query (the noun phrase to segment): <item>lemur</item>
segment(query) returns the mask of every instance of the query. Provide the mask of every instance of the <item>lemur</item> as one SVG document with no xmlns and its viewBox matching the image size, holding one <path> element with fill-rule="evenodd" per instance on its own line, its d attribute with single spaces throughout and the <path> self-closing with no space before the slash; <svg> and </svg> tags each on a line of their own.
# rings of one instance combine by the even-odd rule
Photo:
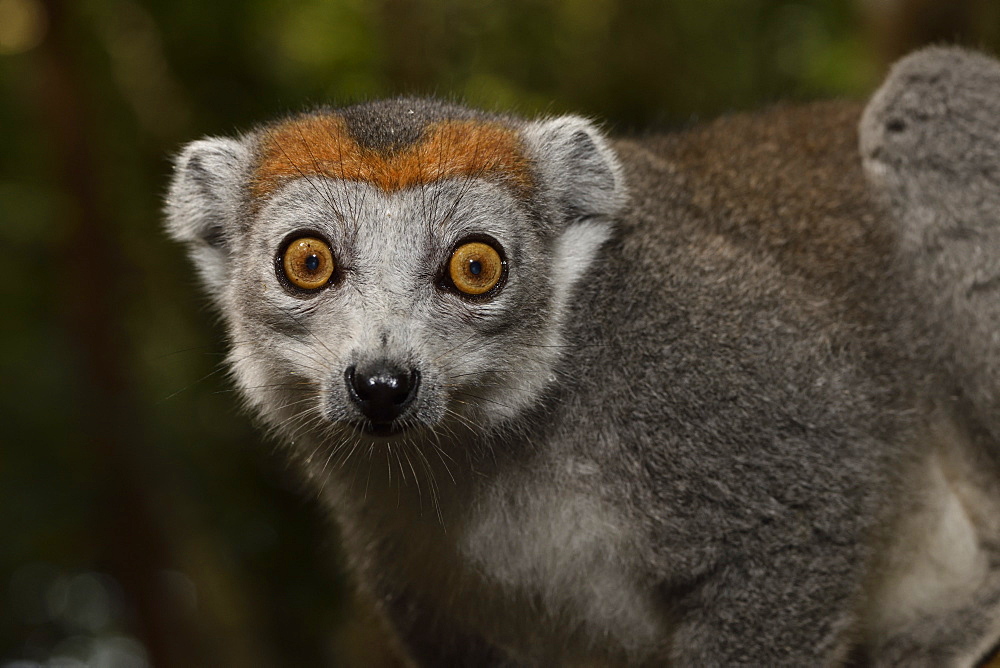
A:
<svg viewBox="0 0 1000 668">
<path fill-rule="evenodd" d="M 983 54 L 933 47 L 900 61 L 867 106 L 832 101 L 731 116 L 671 134 L 616 140 L 576 115 L 530 120 L 427 98 L 398 98 L 289 116 L 234 138 L 199 139 L 180 152 L 166 204 L 168 233 L 186 245 L 229 334 L 231 375 L 252 414 L 281 441 L 339 526 L 351 571 L 410 661 L 418 665 L 976 665 L 1000 643 L 1000 63 Z"/>
</svg>

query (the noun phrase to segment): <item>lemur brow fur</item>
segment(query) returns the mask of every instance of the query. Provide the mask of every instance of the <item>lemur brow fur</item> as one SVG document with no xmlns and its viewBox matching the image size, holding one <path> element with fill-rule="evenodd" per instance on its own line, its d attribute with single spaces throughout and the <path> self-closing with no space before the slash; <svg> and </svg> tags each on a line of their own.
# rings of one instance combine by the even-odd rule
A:
<svg viewBox="0 0 1000 668">
<path fill-rule="evenodd" d="M 468 176 L 494 180 L 506 184 L 523 197 L 529 197 L 532 186 L 532 178 L 518 133 L 511 128 L 491 120 L 445 120 L 423 126 L 418 135 L 402 138 L 389 145 L 371 144 L 371 137 L 354 135 L 348 120 L 339 114 L 308 114 L 269 128 L 259 150 L 260 156 L 251 178 L 252 197 L 257 201 L 265 200 L 283 183 L 291 179 L 312 175 L 373 184 L 387 193 L 450 178 Z"/>
</svg>

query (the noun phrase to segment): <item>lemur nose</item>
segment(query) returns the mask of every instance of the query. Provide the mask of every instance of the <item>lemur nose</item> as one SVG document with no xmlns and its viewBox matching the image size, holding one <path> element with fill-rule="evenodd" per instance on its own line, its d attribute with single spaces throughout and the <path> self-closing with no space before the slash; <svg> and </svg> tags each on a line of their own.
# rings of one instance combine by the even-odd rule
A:
<svg viewBox="0 0 1000 668">
<path fill-rule="evenodd" d="M 419 370 L 413 369 L 409 372 L 383 365 L 364 372 L 357 371 L 355 366 L 349 367 L 344 374 L 349 394 L 364 415 L 371 420 L 374 425 L 386 425 L 403 413 L 414 397 L 420 380 Z"/>
</svg>

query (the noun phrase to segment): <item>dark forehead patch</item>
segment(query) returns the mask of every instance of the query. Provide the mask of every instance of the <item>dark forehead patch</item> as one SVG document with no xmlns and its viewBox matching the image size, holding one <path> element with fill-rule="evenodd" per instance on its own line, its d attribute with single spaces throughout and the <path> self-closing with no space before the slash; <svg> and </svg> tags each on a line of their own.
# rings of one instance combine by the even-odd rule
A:
<svg viewBox="0 0 1000 668">
<path fill-rule="evenodd" d="M 500 117 L 431 98 L 394 98 L 363 103 L 338 111 L 337 115 L 344 119 L 347 131 L 361 146 L 385 153 L 396 152 L 419 141 L 427 127 L 443 121 L 462 121 L 477 120 L 483 122 L 501 122 Z"/>
<path fill-rule="evenodd" d="M 343 113 L 315 114 L 290 120 L 265 130 L 260 144 L 258 163 L 251 180 L 252 194 L 257 202 L 267 198 L 281 185 L 291 179 L 313 175 L 369 183 L 388 192 L 454 177 L 471 177 L 487 179 L 508 186 L 519 196 L 528 197 L 532 184 L 530 166 L 518 131 L 496 119 L 449 113 L 444 121 L 430 110 L 406 106 L 403 99 L 393 108 L 355 107 Z"/>
</svg>

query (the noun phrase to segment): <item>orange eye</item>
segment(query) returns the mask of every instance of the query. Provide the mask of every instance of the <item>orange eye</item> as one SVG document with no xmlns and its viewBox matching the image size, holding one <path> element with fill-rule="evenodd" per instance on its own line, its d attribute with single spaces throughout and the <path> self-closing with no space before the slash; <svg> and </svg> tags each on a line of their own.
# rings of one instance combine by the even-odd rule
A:
<svg viewBox="0 0 1000 668">
<path fill-rule="evenodd" d="M 327 244 L 322 240 L 311 237 L 305 237 L 292 241 L 287 247 L 281 262 L 285 275 L 293 285 L 306 290 L 314 290 L 322 287 L 328 283 L 334 271 L 335 266 L 332 253 Z"/>
<path fill-rule="evenodd" d="M 470 295 L 481 295 L 493 289 L 499 282 L 503 274 L 504 262 L 498 252 L 488 244 L 480 242 L 470 242 L 459 246 L 452 255 L 448 267 L 451 280 L 455 287 L 463 293 Z"/>
</svg>

